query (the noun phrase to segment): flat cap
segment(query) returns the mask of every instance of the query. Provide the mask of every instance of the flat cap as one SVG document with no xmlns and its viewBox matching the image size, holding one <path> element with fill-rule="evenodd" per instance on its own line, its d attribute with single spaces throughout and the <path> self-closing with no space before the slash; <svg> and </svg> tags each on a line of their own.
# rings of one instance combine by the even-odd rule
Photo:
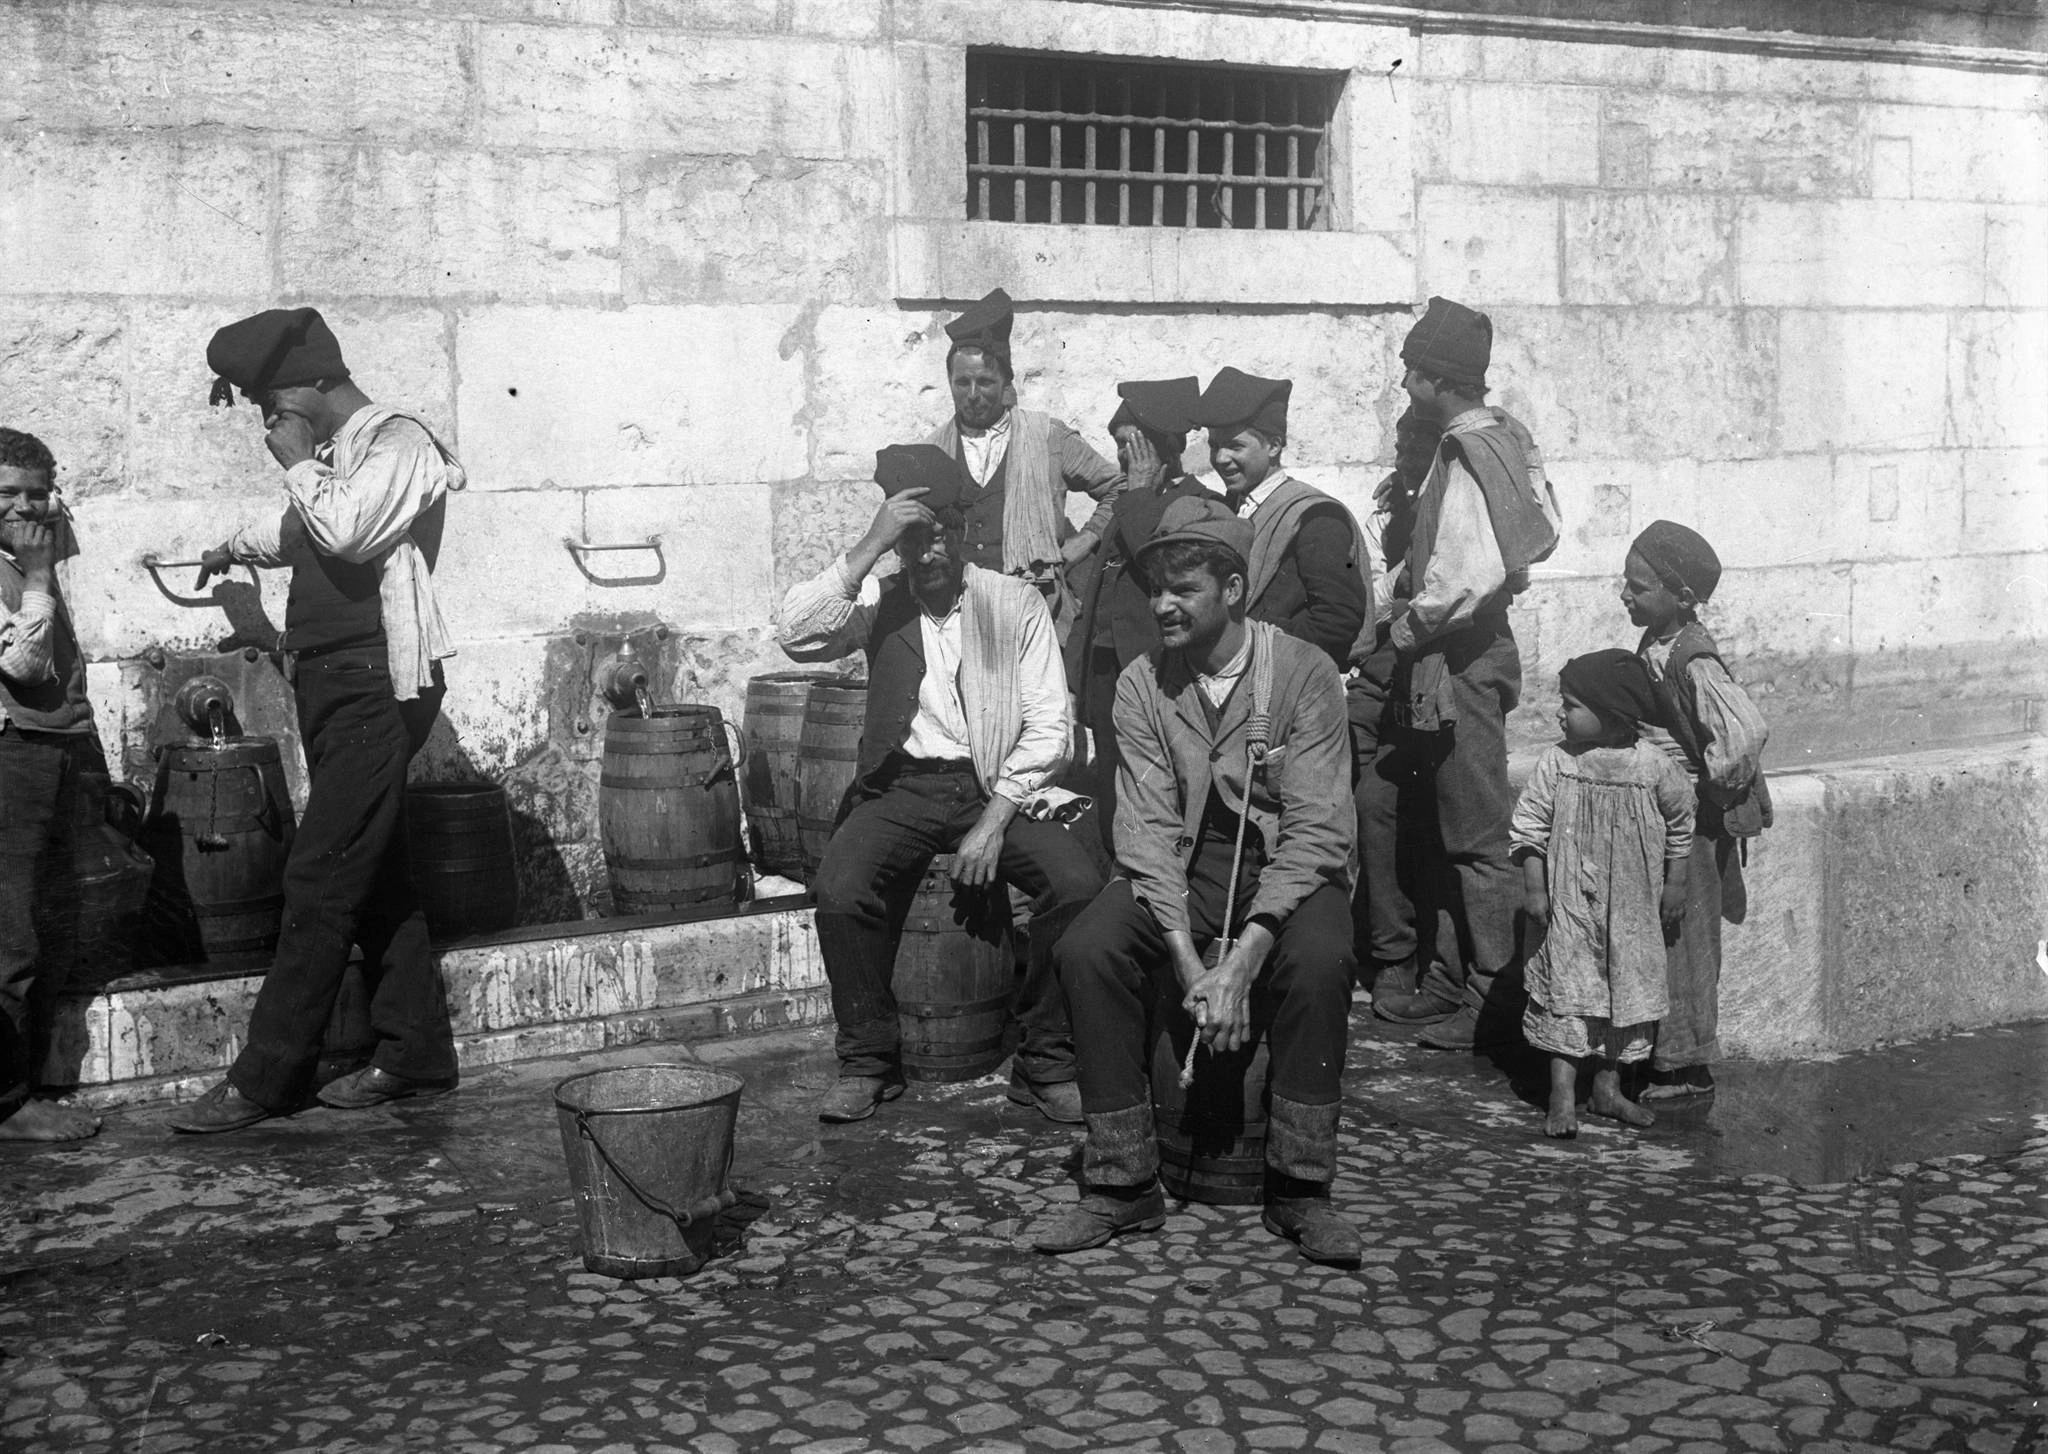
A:
<svg viewBox="0 0 2048 1454">
<path fill-rule="evenodd" d="M 1172 543 L 1219 544 L 1233 551 L 1243 569 L 1252 548 L 1253 530 L 1249 521 L 1239 518 L 1221 499 L 1204 494 L 1180 497 L 1168 504 L 1153 535 L 1137 552 L 1141 560 L 1159 547 Z"/>
</svg>

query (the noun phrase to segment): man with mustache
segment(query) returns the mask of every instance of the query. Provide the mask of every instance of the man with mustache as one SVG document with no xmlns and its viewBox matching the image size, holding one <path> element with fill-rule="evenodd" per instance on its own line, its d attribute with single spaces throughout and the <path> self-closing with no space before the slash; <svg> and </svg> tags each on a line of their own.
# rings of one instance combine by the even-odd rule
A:
<svg viewBox="0 0 2048 1454">
<path fill-rule="evenodd" d="M 1031 963 L 1017 1005 L 1023 1034 L 1009 1096 L 1057 1121 L 1079 1122 L 1072 1033 L 1050 955 L 1062 932 L 1102 886 L 1090 858 L 1063 826 L 1018 816 L 1027 798 L 1053 784 L 1069 760 L 1071 726 L 1058 644 L 1044 599 L 1029 583 L 968 563 L 961 503 L 967 486 L 953 457 L 928 444 L 887 447 L 878 454 L 876 480 L 887 496 L 866 533 L 817 577 L 790 588 L 777 641 L 797 661 L 835 660 L 864 650 L 868 665 L 867 712 L 848 804 L 814 878 L 815 918 L 838 1025 L 839 1078 L 820 1105 L 820 1119 L 836 1123 L 864 1119 L 903 1091 L 898 1012 L 891 986 L 897 943 L 890 902 L 910 889 L 935 854 L 955 853 L 955 881 L 964 887 L 992 891 L 1005 881 L 1032 898 Z M 863 591 L 870 572 L 892 550 L 902 568 L 880 592 Z"/>
<path fill-rule="evenodd" d="M 1045 597 L 1064 641 L 1079 607 L 1067 574 L 1092 553 L 1110 523 L 1111 504 L 1125 487 L 1123 474 L 1089 447 L 1067 423 L 1049 415 L 1016 406 L 1010 339 L 1015 307 L 1007 292 L 997 287 L 948 325 L 947 379 L 955 414 L 927 440 L 957 460 L 967 479 L 960 500 L 962 550 L 967 563 L 1034 582 Z M 1065 503 L 1068 492 L 1085 492 L 1099 503 L 1080 531 L 1068 534 Z"/>
<path fill-rule="evenodd" d="M 1162 1004 L 1182 1003 L 1207 1043 L 1227 1054 L 1264 1035 L 1270 1050 L 1264 1225 L 1318 1263 L 1354 1265 L 1362 1255 L 1358 1234 L 1331 1206 L 1353 957 L 1350 913 L 1354 820 L 1346 794 L 1350 748 L 1342 682 L 1324 652 L 1244 614 L 1252 527 L 1213 498 L 1172 503 L 1140 558 L 1163 647 L 1128 667 L 1119 678 L 1115 716 L 1121 750 L 1116 831 L 1120 876 L 1076 920 L 1058 949 L 1059 974 L 1072 1006 L 1086 1128 L 1080 1202 L 1033 1228 L 1034 1246 L 1055 1254 L 1098 1246 L 1123 1233 L 1156 1229 L 1165 1217 L 1147 1063 Z M 1231 945 L 1212 967 L 1203 954 L 1221 939 Z"/>
</svg>

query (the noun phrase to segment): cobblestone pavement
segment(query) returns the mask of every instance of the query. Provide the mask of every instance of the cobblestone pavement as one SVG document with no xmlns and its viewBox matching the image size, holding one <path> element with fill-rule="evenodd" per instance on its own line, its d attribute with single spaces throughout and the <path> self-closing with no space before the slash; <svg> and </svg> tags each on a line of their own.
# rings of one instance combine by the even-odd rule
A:
<svg viewBox="0 0 2048 1454">
<path fill-rule="evenodd" d="M 313 1111 L 233 1138 L 170 1140 L 156 1112 L 116 1117 L 101 1141 L 71 1152 L 0 1154 L 0 1450 L 160 1454 L 175 1450 L 698 1451 L 1023 1450 L 1621 1451 L 2032 1451 L 2048 1447 L 2048 1225 L 2039 1194 L 2048 1151 L 2040 1066 L 2048 1026 L 1993 1032 L 1819 1067 L 1728 1067 L 1719 1104 L 1677 1111 L 1643 1134 L 1593 1121 L 1573 1145 L 1543 1142 L 1531 1066 L 1428 1055 L 1360 1020 L 1338 1202 L 1370 1235 L 1361 1270 L 1318 1270 L 1261 1230 L 1255 1209 L 1177 1208 L 1163 1231 L 1062 1260 L 1032 1255 L 1019 1231 L 1072 1188 L 1079 1136 L 1006 1103 L 1000 1080 L 918 1089 L 861 1126 L 820 1128 L 809 1106 L 832 1072 L 821 1031 L 709 1046 L 704 1056 L 748 1076 L 734 1212 L 720 1226 L 722 1254 L 694 1277 L 623 1284 L 582 1271 L 546 1086 L 574 1068 L 664 1057 L 644 1051 L 488 1070 L 441 1102 L 351 1115 Z"/>
</svg>

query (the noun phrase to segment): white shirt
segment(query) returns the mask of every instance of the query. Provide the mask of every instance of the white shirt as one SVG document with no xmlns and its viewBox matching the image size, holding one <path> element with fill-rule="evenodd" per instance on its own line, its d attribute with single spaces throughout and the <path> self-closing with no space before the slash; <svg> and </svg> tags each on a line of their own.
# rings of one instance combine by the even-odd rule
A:
<svg viewBox="0 0 2048 1454">
<path fill-rule="evenodd" d="M 920 628 L 926 667 L 919 688 L 917 708 L 901 750 L 908 756 L 935 761 L 966 761 L 972 758 L 964 703 L 958 682 L 961 658 L 961 610 L 958 601 L 944 619 L 936 619 L 928 612 L 920 613 Z"/>
<path fill-rule="evenodd" d="M 1263 504 L 1288 477 L 1284 471 L 1275 470 L 1246 496 L 1236 509 L 1237 518 L 1250 519 Z"/>
<path fill-rule="evenodd" d="M 997 422 L 978 434 L 971 433 L 965 426 L 957 426 L 964 464 L 977 485 L 985 487 L 1005 457 L 1010 436 L 1011 414 L 1007 409 Z"/>
<path fill-rule="evenodd" d="M 1195 672 L 1196 683 L 1212 707 L 1220 711 L 1248 667 L 1251 653 L 1251 635 L 1248 630 L 1240 649 L 1226 665 L 1213 676 Z"/>
</svg>

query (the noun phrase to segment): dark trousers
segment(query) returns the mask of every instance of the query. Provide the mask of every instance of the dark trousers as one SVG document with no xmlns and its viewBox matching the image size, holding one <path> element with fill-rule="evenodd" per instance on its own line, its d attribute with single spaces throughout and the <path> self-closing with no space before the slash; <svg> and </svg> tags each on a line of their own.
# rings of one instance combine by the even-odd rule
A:
<svg viewBox="0 0 2048 1454">
<path fill-rule="evenodd" d="M 1118 878 L 1071 925 L 1057 952 L 1059 976 L 1071 1006 L 1083 1109 L 1091 1118 L 1150 1104 L 1150 1048 L 1161 1002 L 1176 1003 L 1183 997 L 1159 925 L 1133 894 L 1129 880 Z M 1253 1027 L 1269 1041 L 1271 1095 L 1308 1107 L 1338 1103 L 1346 1050 L 1353 957 L 1349 905 L 1343 891 L 1327 885 L 1311 893 L 1284 922 L 1252 992 Z M 1216 924 L 1194 923 L 1198 949 L 1215 936 Z"/>
<path fill-rule="evenodd" d="M 261 985 L 245 1044 L 227 1076 L 238 1092 L 279 1112 L 297 1107 L 308 1093 L 353 943 L 360 946 L 376 1046 L 372 1064 L 395 1075 L 432 1081 L 452 1078 L 457 1068 L 443 985 L 429 950 L 426 924 L 410 878 L 404 831 L 404 791 L 409 761 L 425 740 L 445 693 L 440 679 L 409 703 L 395 700 L 381 647 L 370 653 L 343 651 L 297 663 L 296 704 L 309 775 L 309 796 L 285 870 L 285 913 L 275 958 Z"/>
<path fill-rule="evenodd" d="M 1508 780 L 1504 721 L 1519 699 L 1521 676 L 1517 645 L 1504 624 L 1480 624 L 1458 633 L 1445 650 L 1456 714 L 1455 724 L 1433 731 L 1412 731 L 1382 716 L 1376 733 L 1359 731 L 1359 719 L 1371 711 L 1369 698 L 1353 686 L 1354 745 L 1370 745 L 1371 759 L 1359 762 L 1356 801 L 1372 957 L 1386 963 L 1413 959 L 1424 969 L 1440 907 L 1448 909 L 1461 943 L 1436 947 L 1450 961 L 1461 963 L 1463 1002 L 1476 1009 L 1496 992 L 1500 977 L 1518 963 L 1517 920 L 1521 897 L 1520 873 L 1509 859 L 1508 831 L 1516 798 Z M 1459 985 L 1434 985 L 1455 998 Z"/>
<path fill-rule="evenodd" d="M 891 1074 L 900 1064 L 900 1030 L 892 984 L 900 931 L 916 883 L 935 854 L 954 852 L 980 817 L 988 800 L 970 767 L 921 767 L 913 759 L 896 758 L 879 794 L 856 804 L 829 841 L 812 887 L 816 902 L 815 921 L 832 994 L 841 1072 L 846 1075 Z M 1016 1063 L 1026 1077 L 1041 1084 L 1074 1079 L 1073 1037 L 1067 1006 L 1052 967 L 1052 951 L 1066 925 L 1100 891 L 1102 879 L 1087 853 L 1064 826 L 1017 818 L 1006 829 L 999 864 L 1002 879 L 1032 899 L 1031 954 L 1015 1010 L 1023 1034 Z"/>
<path fill-rule="evenodd" d="M 68 883 L 81 768 L 98 759 L 98 747 L 89 734 L 25 732 L 10 722 L 0 732 L 0 1117 L 8 1114 L 26 1098 L 46 1045 L 50 1013 L 69 967 L 68 956 L 52 951 L 76 942 L 57 921 L 67 913 L 76 919 L 76 887 Z"/>
</svg>

